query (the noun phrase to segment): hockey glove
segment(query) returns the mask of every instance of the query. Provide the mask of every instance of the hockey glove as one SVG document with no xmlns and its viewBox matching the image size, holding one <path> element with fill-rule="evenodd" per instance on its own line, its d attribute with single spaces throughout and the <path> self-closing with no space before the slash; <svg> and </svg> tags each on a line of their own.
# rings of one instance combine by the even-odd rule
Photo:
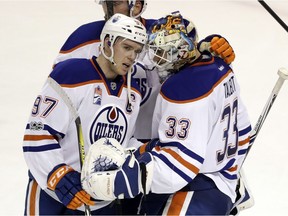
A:
<svg viewBox="0 0 288 216">
<path fill-rule="evenodd" d="M 234 60 L 235 59 L 235 55 L 234 51 L 232 47 L 226 39 L 220 35 L 212 35 L 208 36 L 199 42 L 198 47 L 198 48 L 201 53 L 205 53 L 205 51 L 207 51 L 211 53 L 211 54 L 222 58 L 227 64 L 231 64 Z"/>
<path fill-rule="evenodd" d="M 102 200 L 111 201 L 117 198 L 123 199 L 124 198 L 132 198 L 139 194 L 140 190 L 138 182 L 138 179 L 140 179 L 140 171 L 139 164 L 136 160 L 134 155 L 130 154 L 126 159 L 124 163 L 117 169 L 102 171 L 104 170 L 98 170 L 92 169 L 84 171 L 82 169 L 82 185 L 85 190 L 96 200 Z M 95 167 L 98 166 L 99 161 L 94 161 Z"/>
<path fill-rule="evenodd" d="M 145 152 L 151 152 L 154 147 L 157 146 L 157 145 L 159 141 L 159 139 L 154 139 L 150 140 L 151 141 L 145 143 L 138 148 L 134 153 L 135 157 L 138 159 L 139 156 Z"/>
<path fill-rule="evenodd" d="M 78 208 L 84 204 L 89 205 L 94 205 L 94 202 L 90 200 L 90 196 L 82 189 L 80 179 L 80 173 L 76 172 L 72 168 L 65 164 L 62 164 L 57 166 L 52 170 L 48 176 L 48 180 L 47 183 L 49 189 L 55 192 L 60 201 L 68 208 L 74 210 Z"/>
<path fill-rule="evenodd" d="M 82 170 L 82 183 L 83 187 L 94 199 L 99 200 L 109 200 L 111 201 L 117 198 L 121 199 L 128 198 L 133 198 L 143 191 L 142 187 L 141 176 L 141 171 L 139 163 L 135 158 L 134 154 L 130 153 L 126 158 L 122 166 L 116 170 L 98 171 L 93 170 L 93 169 L 89 172 Z M 150 159 L 144 158 L 141 161 L 141 166 L 146 163 L 151 162 L 152 157 L 151 155 Z M 152 177 L 148 177 L 144 176 L 147 183 L 152 181 Z M 149 192 L 151 183 L 150 185 L 145 187 Z M 96 162 L 95 166 L 99 166 L 96 164 L 99 162 Z M 153 167 L 151 163 L 149 167 Z M 144 154 L 150 154 L 149 152 Z"/>
</svg>

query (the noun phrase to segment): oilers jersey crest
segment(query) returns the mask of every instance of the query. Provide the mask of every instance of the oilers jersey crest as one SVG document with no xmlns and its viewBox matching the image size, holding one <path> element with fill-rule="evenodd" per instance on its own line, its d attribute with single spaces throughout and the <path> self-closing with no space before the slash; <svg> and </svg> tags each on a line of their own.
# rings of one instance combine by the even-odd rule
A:
<svg viewBox="0 0 288 216">
<path fill-rule="evenodd" d="M 89 137 L 90 141 L 90 143 L 94 143 L 95 142 L 99 139 L 103 137 L 115 138 L 116 140 L 122 144 L 124 143 L 125 138 L 127 134 L 128 126 L 127 118 L 125 112 L 119 107 L 112 104 L 109 104 L 102 107 L 101 108 L 97 113 L 90 127 Z"/>
</svg>

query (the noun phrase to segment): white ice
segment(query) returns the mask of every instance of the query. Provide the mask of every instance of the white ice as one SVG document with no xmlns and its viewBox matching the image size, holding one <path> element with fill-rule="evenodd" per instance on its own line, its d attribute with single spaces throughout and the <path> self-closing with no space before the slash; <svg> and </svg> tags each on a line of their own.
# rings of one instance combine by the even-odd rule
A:
<svg viewBox="0 0 288 216">
<path fill-rule="evenodd" d="M 7 1 L 0 0 L 0 128 L 0 175 L 0 215 L 23 215 L 25 193 L 27 181 L 27 169 L 22 152 L 22 140 L 25 126 L 35 98 L 50 71 L 53 61 L 62 45 L 70 33 L 82 24 L 103 18 L 103 13 L 100 6 L 95 4 L 93 0 L 63 1 L 50 0 L 46 1 L 15 1 L 11 0 Z M 166 13 L 178 10 L 191 19 L 197 25 L 200 39 L 214 32 L 225 36 L 234 47 L 236 54 L 236 60 L 233 65 L 242 89 L 242 97 L 247 106 L 253 126 L 255 124 L 266 102 L 277 79 L 277 70 L 281 67 L 288 68 L 288 34 L 257 1 L 225 1 L 161 0 L 148 0 L 149 5 L 144 15 L 147 18 L 159 18 Z M 241 215 L 287 215 L 288 209 L 287 200 L 288 188 L 288 143 L 287 139 L 288 129 L 288 82 L 284 84 L 244 166 L 249 184 L 255 199 L 255 206 L 242 212 Z M 288 26 L 288 0 L 283 1 L 266 1 Z"/>
</svg>

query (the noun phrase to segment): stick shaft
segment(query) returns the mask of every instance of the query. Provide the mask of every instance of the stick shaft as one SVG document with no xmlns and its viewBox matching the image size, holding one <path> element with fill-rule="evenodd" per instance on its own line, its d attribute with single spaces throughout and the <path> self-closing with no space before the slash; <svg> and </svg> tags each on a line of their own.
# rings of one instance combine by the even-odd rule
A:
<svg viewBox="0 0 288 216">
<path fill-rule="evenodd" d="M 278 95 L 280 90 L 282 87 L 285 80 L 287 80 L 287 70 L 285 69 L 279 69 L 278 73 L 279 77 L 273 88 L 271 93 L 260 115 L 256 124 L 250 134 L 250 145 L 247 151 L 245 158 L 245 160 L 247 156 L 250 151 L 252 146 L 256 139 L 260 131 L 260 130 L 264 123 Z"/>
<path fill-rule="evenodd" d="M 49 77 L 48 80 L 48 82 L 50 85 L 58 94 L 64 102 L 68 108 L 75 121 L 76 128 L 77 132 L 77 136 L 79 151 L 80 164 L 80 168 L 82 168 L 84 161 L 85 158 L 84 141 L 82 129 L 81 120 L 75 107 L 74 106 L 74 105 L 69 97 L 63 89 L 53 78 Z M 90 216 L 91 214 L 90 208 L 89 206 L 85 204 L 85 215 Z"/>
<path fill-rule="evenodd" d="M 262 0 L 258 0 L 259 3 L 267 10 L 270 15 L 274 17 L 274 18 L 286 31 L 287 33 L 288 31 L 288 27 L 285 23 L 271 8 Z"/>
<path fill-rule="evenodd" d="M 253 129 L 250 136 L 251 142 L 254 142 L 260 130 L 274 103 L 283 84 L 285 80 L 281 77 L 279 77 L 268 99 L 268 100 L 261 113 L 256 124 Z"/>
</svg>

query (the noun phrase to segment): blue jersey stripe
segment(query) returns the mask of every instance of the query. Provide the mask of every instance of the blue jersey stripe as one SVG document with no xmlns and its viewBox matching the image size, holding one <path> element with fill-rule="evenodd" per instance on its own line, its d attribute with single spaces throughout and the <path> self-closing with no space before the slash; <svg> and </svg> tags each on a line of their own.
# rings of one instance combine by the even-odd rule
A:
<svg viewBox="0 0 288 216">
<path fill-rule="evenodd" d="M 152 154 L 153 156 L 157 157 L 161 160 L 172 170 L 176 173 L 182 178 L 186 181 L 189 182 L 193 180 L 192 178 L 191 178 L 182 171 L 179 169 L 167 159 L 164 155 L 160 154 L 157 154 L 157 153 L 153 151 Z"/>
<path fill-rule="evenodd" d="M 59 144 L 57 143 L 53 144 L 51 144 L 40 146 L 23 146 L 23 152 L 41 152 L 46 151 L 53 150 L 61 148 Z"/>
<path fill-rule="evenodd" d="M 202 164 L 203 164 L 204 160 L 204 158 L 203 158 L 197 154 L 190 150 L 180 143 L 178 142 L 174 142 L 164 143 L 158 142 L 157 146 L 158 145 L 162 147 L 167 147 L 171 146 L 172 147 L 176 147 L 182 151 L 183 153 L 196 160 Z"/>
<path fill-rule="evenodd" d="M 242 136 L 247 134 L 248 132 L 249 134 L 252 128 L 251 129 L 251 125 L 248 126 L 248 127 L 244 129 L 239 131 L 239 136 Z"/>
</svg>

